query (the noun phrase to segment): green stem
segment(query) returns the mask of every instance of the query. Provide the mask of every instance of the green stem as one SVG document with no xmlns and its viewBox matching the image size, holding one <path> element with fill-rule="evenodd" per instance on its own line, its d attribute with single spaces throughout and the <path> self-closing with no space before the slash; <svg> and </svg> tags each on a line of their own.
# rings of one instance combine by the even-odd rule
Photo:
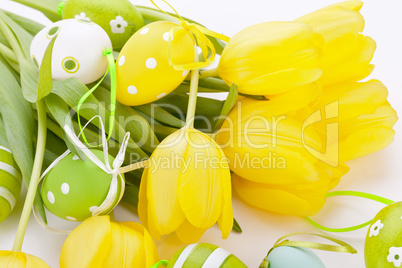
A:
<svg viewBox="0 0 402 268">
<path fill-rule="evenodd" d="M 219 77 L 218 67 L 215 68 L 206 70 L 201 70 L 200 73 L 200 79 L 211 77 Z"/>
<path fill-rule="evenodd" d="M 4 21 L 0 19 L 0 29 L 4 35 L 11 46 L 18 60 L 24 58 L 24 55 L 20 45 L 17 39 L 14 34 L 8 26 Z"/>
<path fill-rule="evenodd" d="M 42 99 L 37 102 L 38 126 L 38 137 L 35 156 L 34 164 L 30 182 L 19 224 L 13 247 L 13 251 L 21 251 L 23 241 L 28 223 L 29 218 L 31 213 L 37 188 L 39 183 L 43 160 L 45 151 L 46 139 L 46 133 L 47 129 L 46 120 L 47 122 L 45 105 Z"/>
<path fill-rule="evenodd" d="M 194 126 L 194 120 L 196 107 L 197 99 L 198 84 L 199 78 L 199 69 L 194 69 L 191 74 L 191 78 L 189 94 L 189 100 L 188 104 L 186 122 L 186 126 L 189 127 L 193 128 Z M 198 55 L 199 54 L 195 53 L 195 62 L 199 61 L 198 60 Z"/>
<path fill-rule="evenodd" d="M 12 61 L 17 62 L 18 60 L 16 56 L 12 50 L 8 47 L 2 43 L 0 41 L 0 53 L 4 56 L 11 60 L 14 60 Z"/>
</svg>

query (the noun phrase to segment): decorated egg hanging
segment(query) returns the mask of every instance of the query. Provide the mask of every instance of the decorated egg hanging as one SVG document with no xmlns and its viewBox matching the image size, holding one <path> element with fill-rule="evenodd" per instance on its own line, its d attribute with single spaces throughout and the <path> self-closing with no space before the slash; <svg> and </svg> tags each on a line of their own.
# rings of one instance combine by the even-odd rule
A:
<svg viewBox="0 0 402 268">
<path fill-rule="evenodd" d="M 11 212 L 15 206 L 19 196 L 21 190 L 22 178 L 19 172 L 18 167 L 14 160 L 10 150 L 4 146 L 0 146 L 0 222 L 2 222 Z"/>
<path fill-rule="evenodd" d="M 289 268 L 293 267 L 302 268 L 325 268 L 325 266 L 321 260 L 314 252 L 307 248 L 299 247 L 281 246 L 273 249 L 266 258 L 269 263 L 269 268 Z"/>
<path fill-rule="evenodd" d="M 402 267 L 402 202 L 396 202 L 382 209 L 373 219 L 366 236 L 365 247 L 365 264 L 367 268 L 387 268 Z"/>
<path fill-rule="evenodd" d="M 171 41 L 171 52 L 168 48 L 170 35 L 169 34 L 170 30 L 178 25 L 171 22 L 161 21 L 148 24 L 133 35 L 127 42 L 121 51 L 116 63 L 117 83 L 117 99 L 120 103 L 131 106 L 141 105 L 152 102 L 165 96 L 178 87 L 183 81 L 188 74 L 188 70 L 175 70 L 174 66 L 169 64 L 168 55 L 170 53 L 173 64 L 184 64 L 194 62 L 194 42 L 190 32 L 183 29 L 176 32 Z"/>
<path fill-rule="evenodd" d="M 47 47 L 53 37 L 57 34 L 57 38 L 54 44 L 52 55 L 52 75 L 54 80 L 62 80 L 73 77 L 77 78 L 82 82 L 86 84 L 93 82 L 101 77 L 106 73 L 108 66 L 108 61 L 104 53 L 105 49 L 112 49 L 112 45 L 110 39 L 105 31 L 98 25 L 90 21 L 83 19 L 70 19 L 59 21 L 41 30 L 33 39 L 30 48 L 30 52 L 33 62 L 40 66 Z"/>
<path fill-rule="evenodd" d="M 62 13 L 63 19 L 70 19 L 72 18 L 89 20 L 97 24 L 104 29 L 109 36 L 115 49 L 120 49 L 134 33 L 144 25 L 144 22 L 141 14 L 135 6 L 127 0 L 116 0 L 112 1 L 108 0 L 98 0 L 94 1 L 88 0 L 68 0 L 65 4 Z"/>
<path fill-rule="evenodd" d="M 236 256 L 217 246 L 211 244 L 205 243 L 199 243 L 195 244 L 191 244 L 177 252 L 171 259 L 168 263 L 167 268 L 200 268 L 204 267 L 235 268 L 246 268 L 247 266 L 240 260 Z"/>
<path fill-rule="evenodd" d="M 76 155 L 70 153 L 53 167 L 47 174 L 44 179 L 41 190 L 41 195 L 45 206 L 50 212 L 59 217 L 67 220 L 76 221 L 82 221 L 91 216 L 94 211 L 101 205 L 106 198 L 111 184 L 112 176 L 103 170 L 89 159 L 84 162 L 79 159 Z M 104 158 L 103 152 L 98 150 L 90 150 L 99 160 Z M 114 203 L 115 205 L 118 201 L 121 190 L 121 183 L 119 179 L 117 193 Z M 112 166 L 114 158 L 109 155 L 109 161 Z"/>
</svg>

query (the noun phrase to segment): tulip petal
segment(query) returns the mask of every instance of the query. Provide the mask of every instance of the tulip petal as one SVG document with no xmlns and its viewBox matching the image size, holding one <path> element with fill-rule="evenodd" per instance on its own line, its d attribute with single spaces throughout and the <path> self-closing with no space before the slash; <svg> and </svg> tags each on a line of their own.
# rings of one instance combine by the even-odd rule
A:
<svg viewBox="0 0 402 268">
<path fill-rule="evenodd" d="M 354 0 L 350 0 L 352 1 L 347 1 L 341 2 L 328 6 L 327 8 L 335 7 L 336 6 L 345 8 L 356 11 L 360 11 L 363 5 L 363 3 L 362 1 Z"/>
<path fill-rule="evenodd" d="M 190 165 L 181 172 L 179 179 L 179 197 L 180 205 L 188 221 L 197 228 L 207 229 L 214 225 L 218 219 L 221 213 L 223 198 L 223 190 L 221 182 L 223 175 L 229 174 L 229 170 L 226 166 L 225 170 L 221 165 L 222 158 L 219 153 L 220 149 L 216 143 L 204 134 L 194 129 L 188 129 L 189 142 L 187 150 L 184 158 L 189 160 Z"/>
<path fill-rule="evenodd" d="M 333 6 L 322 9 L 306 15 L 296 20 L 297 21 L 303 22 L 311 26 L 314 30 L 322 35 L 327 43 L 332 41 L 347 34 L 357 35 L 364 30 L 364 18 L 360 13 L 350 9 L 338 6 Z"/>
<path fill-rule="evenodd" d="M 110 221 L 109 216 L 98 216 L 89 218 L 79 225 L 67 238 L 62 249 L 60 259 L 60 268 L 83 267 L 104 267 L 103 264 L 106 257 L 107 257 L 112 246 L 112 239 Z M 81 242 L 85 240 L 85 244 Z"/>
<path fill-rule="evenodd" d="M 303 85 L 311 83 L 317 80 L 322 74 L 322 70 L 318 68 L 312 69 L 289 69 L 271 73 L 249 80 L 244 83 L 239 83 L 238 86 L 242 88 L 242 92 L 247 94 L 258 95 L 269 95 L 280 94 L 296 88 Z"/>
<path fill-rule="evenodd" d="M 145 261 L 144 239 L 142 234 L 131 228 L 130 228 L 123 224 L 118 222 L 111 222 L 112 244 L 113 245 L 104 263 L 104 267 L 116 267 L 127 268 L 131 267 L 146 268 Z"/>
<path fill-rule="evenodd" d="M 141 224 L 147 229 L 149 229 L 148 220 L 148 205 L 147 192 L 148 168 L 145 168 L 142 175 L 141 182 L 139 188 L 139 194 L 138 209 L 138 213 L 140 220 Z"/>
<path fill-rule="evenodd" d="M 205 229 L 202 229 L 194 227 L 189 221 L 185 220 L 183 224 L 176 230 L 176 233 L 179 239 L 183 242 L 187 244 L 190 244 L 198 242 L 201 238 L 205 231 Z"/>
<path fill-rule="evenodd" d="M 149 233 L 141 224 L 134 222 L 122 222 L 122 224 L 134 230 L 135 230 L 143 236 L 144 240 L 144 245 L 143 245 L 145 252 L 145 257 L 146 263 L 145 267 L 150 267 L 154 264 L 159 260 L 159 255 L 157 249 L 153 240 Z"/>
<path fill-rule="evenodd" d="M 268 22 L 251 26 L 241 31 L 231 38 L 224 50 L 218 68 L 219 74 L 226 83 L 230 86 L 234 81 L 238 86 L 239 92 L 254 95 L 271 95 L 285 92 L 305 84 L 311 83 L 318 79 L 323 71 L 318 68 L 322 54 L 321 47 L 325 44 L 322 36 L 314 32 L 311 27 L 304 23 L 298 22 Z"/>
<path fill-rule="evenodd" d="M 303 216 L 310 216 L 316 214 L 321 209 L 325 202 L 325 197 L 328 190 L 327 186 L 325 184 L 317 183 L 308 184 L 298 189 L 298 185 L 295 185 L 288 187 L 253 182 L 242 178 L 235 174 L 233 174 L 233 187 L 242 200 L 249 204 L 261 209 L 275 213 L 280 214 Z"/>
<path fill-rule="evenodd" d="M 162 235 L 171 233 L 179 227 L 183 222 L 185 218 L 184 214 L 181 209 L 178 198 L 178 184 L 179 178 L 185 159 L 181 158 L 187 149 L 186 135 L 185 130 L 180 130 L 165 138 L 151 156 L 150 161 L 149 169 L 147 173 L 147 184 L 148 212 L 152 215 L 148 215 L 148 224 L 152 235 L 151 220 L 150 216 L 154 217 L 155 221 L 154 225 L 158 231 Z"/>
</svg>

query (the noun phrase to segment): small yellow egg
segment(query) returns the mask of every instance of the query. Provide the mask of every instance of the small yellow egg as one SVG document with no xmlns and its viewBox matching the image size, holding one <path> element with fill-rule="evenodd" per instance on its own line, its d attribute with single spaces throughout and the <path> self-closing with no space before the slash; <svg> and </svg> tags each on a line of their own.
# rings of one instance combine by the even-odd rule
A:
<svg viewBox="0 0 402 268">
<path fill-rule="evenodd" d="M 116 63 L 117 83 L 117 99 L 121 104 L 132 106 L 140 105 L 152 102 L 165 96 L 178 87 L 183 82 L 189 71 L 175 70 L 173 66 L 169 64 L 168 55 L 169 33 L 172 28 L 178 26 L 176 23 L 162 21 L 149 24 L 138 31 L 129 39 L 121 51 Z M 191 33 L 184 29 L 175 33 L 172 40 L 171 49 L 171 58 L 174 64 L 184 64 L 194 62 L 195 45 Z"/>
</svg>

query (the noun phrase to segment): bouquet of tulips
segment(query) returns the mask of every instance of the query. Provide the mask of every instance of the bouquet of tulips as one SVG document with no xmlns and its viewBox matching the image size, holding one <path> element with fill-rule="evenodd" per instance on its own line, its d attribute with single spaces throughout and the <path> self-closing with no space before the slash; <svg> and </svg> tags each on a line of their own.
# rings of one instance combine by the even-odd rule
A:
<svg viewBox="0 0 402 268">
<path fill-rule="evenodd" d="M 351 0 L 321 9 L 293 21 L 267 22 L 248 27 L 229 38 L 180 15 L 167 3 L 172 12 L 166 12 L 153 2 L 156 8 L 134 6 L 129 1 L 49 0 L 13 0 L 42 12 L 54 23 L 46 27 L 26 18 L 0 10 L 0 222 L 9 215 L 18 199 L 22 182 L 26 184 L 28 191 L 12 251 L 0 251 L 0 267 L 48 267 L 41 259 L 20 252 L 27 224 L 33 206 L 43 225 L 47 224 L 45 209 L 66 220 L 84 222 L 68 236 L 61 253 L 60 267 L 150 267 L 160 261 L 153 239 L 174 233 L 185 243 L 196 243 L 206 230 L 218 223 L 224 239 L 233 231 L 241 232 L 241 228 L 233 217 L 232 188 L 244 202 L 268 212 L 309 217 L 318 213 L 325 203 L 327 194 L 349 170 L 345 162 L 383 149 L 392 142 L 397 115 L 387 100 L 388 90 L 378 79 L 359 83 L 375 69 L 370 63 L 376 48 L 375 40 L 362 34 L 365 22 L 360 12 L 363 2 Z M 136 207 L 141 223 L 112 221 L 109 215 L 120 201 Z M 196 94 L 228 91 L 227 99 L 221 101 Z M 220 267 L 246 267 L 237 258 L 227 261 L 233 265 Z M 220 54 L 218 68 L 208 68 Z M 160 263 L 170 268 L 179 259 L 174 259 L 169 263 Z"/>
</svg>

